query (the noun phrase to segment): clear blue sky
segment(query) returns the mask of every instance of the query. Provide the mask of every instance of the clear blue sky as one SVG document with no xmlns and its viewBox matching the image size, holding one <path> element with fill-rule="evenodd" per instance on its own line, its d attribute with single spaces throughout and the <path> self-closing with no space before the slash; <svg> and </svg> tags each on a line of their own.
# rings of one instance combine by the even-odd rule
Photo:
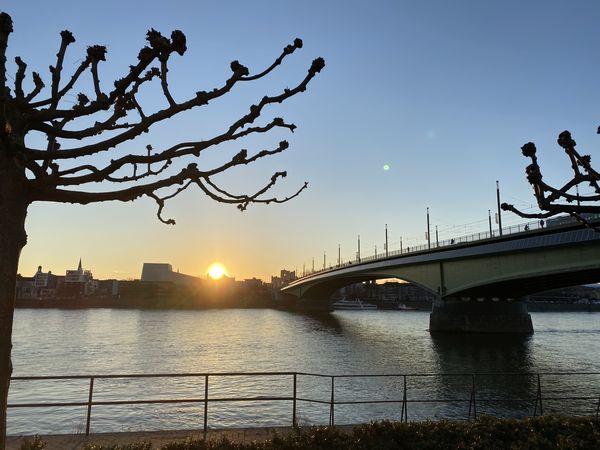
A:
<svg viewBox="0 0 600 450">
<path fill-rule="evenodd" d="M 227 158 L 243 147 L 253 150 L 274 147 L 282 137 L 291 142 L 288 152 L 223 178 L 223 183 L 232 189 L 255 188 L 275 171 L 287 169 L 290 176 L 276 190 L 281 196 L 292 192 L 306 180 L 311 184 L 301 197 L 285 205 L 251 207 L 244 213 L 212 202 L 193 190 L 167 205 L 166 215 L 177 220 L 175 228 L 160 224 L 155 218 L 155 205 L 147 198 L 134 203 L 85 206 L 33 204 L 26 222 L 30 240 L 22 255 L 20 272 L 31 275 L 39 263 L 57 274 L 76 266 L 79 256 L 98 277 L 139 277 L 142 261 L 169 262 L 186 274 L 203 275 L 211 262 L 220 260 L 237 279 L 255 276 L 266 279 L 283 268 L 294 269 L 322 260 L 323 250 L 336 259 L 338 242 L 344 259 L 354 257 L 357 233 L 361 235 L 364 253 L 383 246 L 385 223 L 389 225 L 390 249 L 398 248 L 401 235 L 405 245 L 416 245 L 424 240 L 426 206 L 430 208 L 432 225 L 439 225 L 441 239 L 486 229 L 488 209 L 495 209 L 495 180 L 500 180 L 503 200 L 528 209 L 534 200 L 524 176 L 526 162 L 519 149 L 528 140 L 537 143 L 545 179 L 559 185 L 568 175 L 568 163 L 555 142 L 559 132 L 569 128 L 583 153 L 599 154 L 600 94 L 599 76 L 600 4 L 594 1 L 370 1 L 235 1 L 103 2 L 67 1 L 42 2 L 22 0 L 2 6 L 13 18 L 15 30 L 9 41 L 9 61 L 18 55 L 46 77 L 58 47 L 60 30 L 69 29 L 77 37 L 64 68 L 73 70 L 88 45 L 103 44 L 108 46 L 108 60 L 101 69 L 106 86 L 133 63 L 150 27 L 168 34 L 175 28 L 186 32 L 189 51 L 170 68 L 176 98 L 218 86 L 230 73 L 228 64 L 236 58 L 255 72 L 269 64 L 294 37 L 301 37 L 306 45 L 267 81 L 245 86 L 212 107 L 169 122 L 122 151 L 143 148 L 149 143 L 158 148 L 183 140 L 206 138 L 221 130 L 264 95 L 276 93 L 301 79 L 313 58 L 323 56 L 328 64 L 304 94 L 265 112 L 263 122 L 280 115 L 298 125 L 297 133 L 267 135 L 214 152 L 206 161 Z M 516 218 L 503 214 L 505 224 L 520 222 Z M 148 104 L 160 101 L 148 93 Z"/>
</svg>

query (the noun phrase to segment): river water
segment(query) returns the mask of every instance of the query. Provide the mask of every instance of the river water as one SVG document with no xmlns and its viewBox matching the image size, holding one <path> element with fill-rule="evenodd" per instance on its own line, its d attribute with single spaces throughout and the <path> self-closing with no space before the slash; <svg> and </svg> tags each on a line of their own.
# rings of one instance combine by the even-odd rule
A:
<svg viewBox="0 0 600 450">
<path fill-rule="evenodd" d="M 567 411 L 576 414 L 595 414 L 600 392 L 600 313 L 571 312 L 531 313 L 536 334 L 528 337 L 445 334 L 433 335 L 427 331 L 429 313 L 414 311 L 337 311 L 328 316 L 317 317 L 266 309 L 242 309 L 191 311 L 157 311 L 102 309 L 77 310 L 21 309 L 16 311 L 13 335 L 14 376 L 288 371 L 329 375 L 355 374 L 437 374 L 571 372 L 593 372 L 598 374 L 560 376 L 543 374 L 541 380 L 544 413 Z M 203 403 L 92 407 L 91 432 L 202 428 Z M 473 378 L 462 376 L 408 376 L 407 381 L 407 400 L 447 399 L 456 402 L 409 402 L 406 406 L 409 420 L 446 417 L 464 420 L 468 414 Z M 532 415 L 538 383 L 536 376 L 476 375 L 476 412 L 508 416 Z M 95 379 L 94 400 L 204 398 L 204 377 L 183 378 Z M 215 428 L 290 425 L 292 421 L 292 401 L 218 402 L 209 404 L 208 425 Z M 9 408 L 8 434 L 69 433 L 85 431 L 86 406 L 41 408 Z M 209 398 L 292 395 L 294 379 L 290 376 L 211 377 Z M 12 381 L 9 402 L 87 402 L 89 380 L 59 381 Z M 404 377 L 337 378 L 334 387 L 336 401 L 402 400 Z M 356 423 L 379 419 L 400 419 L 402 403 L 335 405 L 335 423 Z M 331 378 L 298 375 L 297 397 L 327 402 L 331 401 Z M 330 412 L 328 403 L 297 402 L 297 421 L 302 425 L 328 423 Z M 547 397 L 568 396 L 586 399 L 553 401 Z M 491 398 L 529 399 L 515 402 L 491 402 Z"/>
</svg>

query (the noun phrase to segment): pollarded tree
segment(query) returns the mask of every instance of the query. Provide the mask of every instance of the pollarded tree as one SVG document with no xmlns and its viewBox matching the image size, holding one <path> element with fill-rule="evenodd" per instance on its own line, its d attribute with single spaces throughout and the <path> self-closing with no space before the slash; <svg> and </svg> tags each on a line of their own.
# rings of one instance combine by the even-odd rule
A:
<svg viewBox="0 0 600 450">
<path fill-rule="evenodd" d="M 325 64 L 322 58 L 315 59 L 304 78 L 294 87 L 285 89 L 277 95 L 263 97 L 243 115 L 213 135 L 194 142 L 184 142 L 159 150 L 147 145 L 138 152 L 126 154 L 118 151 L 120 144 L 133 141 L 156 124 L 193 108 L 204 106 L 230 92 L 234 86 L 263 78 L 279 66 L 286 57 L 303 46 L 299 38 L 287 46 L 268 68 L 258 74 L 250 74 L 248 69 L 236 60 L 231 63 L 232 74 L 220 85 L 211 90 L 197 92 L 190 98 L 178 101 L 170 91 L 168 73 L 169 62 L 175 54 L 184 55 L 187 40 L 181 31 L 173 31 L 169 39 L 153 29 L 146 34 L 147 45 L 142 48 L 127 72 L 108 89 L 100 80 L 99 67 L 106 57 L 106 47 L 92 45 L 72 74 L 64 75 L 63 63 L 68 46 L 76 41 L 71 32 L 62 30 L 60 46 L 46 86 L 41 76 L 33 71 L 30 93 L 24 87 L 28 67 L 20 57 L 15 58 L 17 68 L 13 89 L 7 85 L 6 52 L 9 34 L 13 31 L 11 16 L 1 12 L 0 17 L 0 428 L 0 443 L 4 449 L 7 398 L 12 368 L 10 359 L 16 277 L 20 251 L 26 243 L 25 220 L 29 204 L 40 201 L 83 204 L 108 201 L 131 201 L 147 195 L 157 203 L 159 221 L 172 225 L 174 220 L 162 218 L 164 203 L 193 185 L 215 201 L 236 205 L 242 211 L 251 203 L 281 203 L 295 197 L 306 187 L 306 183 L 286 198 L 269 197 L 268 192 L 287 172 L 275 172 L 257 192 L 237 194 L 226 190 L 215 181 L 215 177 L 234 167 L 246 165 L 286 150 L 289 144 L 284 140 L 273 148 L 251 153 L 243 149 L 226 162 L 210 167 L 200 167 L 196 160 L 204 150 L 228 142 L 277 129 L 295 130 L 295 125 L 277 117 L 259 124 L 255 123 L 268 105 L 282 102 L 303 91 Z M 139 100 L 140 88 L 154 84 L 164 96 L 165 109 L 146 111 Z M 46 135 L 45 149 L 29 146 L 28 135 L 33 132 Z M 88 92 L 79 92 L 73 105 L 73 89 L 83 84 L 83 74 L 89 76 Z M 110 161 L 101 166 L 95 156 L 110 151 Z M 178 170 L 173 163 L 192 158 L 191 162 Z M 86 189 L 89 185 L 101 186 L 93 189 Z M 69 93 L 71 104 L 65 101 Z"/>
<path fill-rule="evenodd" d="M 554 187 L 544 182 L 541 169 L 538 163 L 536 145 L 531 142 L 524 145 L 521 149 L 524 156 L 531 159 L 531 163 L 526 169 L 527 179 L 534 189 L 534 195 L 541 213 L 526 213 L 509 204 L 502 203 L 502 209 L 512 212 L 524 218 L 533 218 L 544 219 L 560 214 L 569 214 L 586 225 L 591 226 L 586 218 L 587 214 L 600 214 L 600 207 L 598 203 L 600 199 L 600 174 L 591 165 L 591 157 L 587 155 L 581 155 L 576 149 L 576 143 L 569 131 L 562 131 L 557 140 L 559 146 L 563 148 L 569 159 L 574 176 L 560 188 Z M 580 194 L 578 188 L 580 184 L 595 191 L 593 195 Z M 600 126 L 597 131 L 600 135 Z"/>
</svg>

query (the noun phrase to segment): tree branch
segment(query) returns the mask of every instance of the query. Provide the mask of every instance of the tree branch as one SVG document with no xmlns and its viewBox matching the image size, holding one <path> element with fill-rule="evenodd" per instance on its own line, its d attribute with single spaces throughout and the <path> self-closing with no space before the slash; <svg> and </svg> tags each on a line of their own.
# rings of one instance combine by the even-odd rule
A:
<svg viewBox="0 0 600 450">
<path fill-rule="evenodd" d="M 52 74 L 51 95 L 52 101 L 50 105 L 50 110 L 55 110 L 59 101 L 60 97 L 58 96 L 61 74 L 63 66 L 63 62 L 66 50 L 69 44 L 76 42 L 71 32 L 67 30 L 63 30 L 61 33 L 61 43 L 59 51 L 57 55 L 56 67 L 49 67 Z"/>
<path fill-rule="evenodd" d="M 13 31 L 13 26 L 11 17 L 7 14 L 2 12 L 0 15 L 0 100 L 3 100 L 9 94 L 6 85 L 6 52 L 9 34 Z"/>
<path fill-rule="evenodd" d="M 50 68 L 52 76 L 49 99 L 31 102 L 44 88 L 44 84 L 37 72 L 32 74 L 35 87 L 26 97 L 22 89 L 27 67 L 20 57 L 16 59 L 18 67 L 15 82 L 15 93 L 22 100 L 17 123 L 11 125 L 22 131 L 23 139 L 13 150 L 20 164 L 31 171 L 35 177 L 26 181 L 31 201 L 45 201 L 84 204 L 107 201 L 132 201 L 146 194 L 158 204 L 157 216 L 163 223 L 172 224 L 174 220 L 161 217 L 165 203 L 193 185 L 197 185 L 203 192 L 216 201 L 236 205 L 242 212 L 252 203 L 282 203 L 296 197 L 307 187 L 307 182 L 293 194 L 284 198 L 265 196 L 287 172 L 276 172 L 266 184 L 252 194 L 234 194 L 216 184 L 211 178 L 236 166 L 251 164 L 259 159 L 285 151 L 290 145 L 284 140 L 273 150 L 262 150 L 250 156 L 244 148 L 229 161 L 207 170 L 200 170 L 195 162 L 170 175 L 167 171 L 175 160 L 189 156 L 198 157 L 204 149 L 259 133 L 265 133 L 275 128 L 285 128 L 294 133 L 296 126 L 277 117 L 267 124 L 252 126 L 266 106 L 284 101 L 306 90 L 308 84 L 325 65 L 323 58 L 315 59 L 302 80 L 292 89 L 287 88 L 277 95 L 265 96 L 221 133 L 206 140 L 179 143 L 154 154 L 151 147 L 147 145 L 147 154 L 130 154 L 111 160 L 103 169 L 88 161 L 78 165 L 72 163 L 76 158 L 92 156 L 140 136 L 156 123 L 193 108 L 206 105 L 211 101 L 230 92 L 239 81 L 253 81 L 266 76 L 282 63 L 285 58 L 303 45 L 300 39 L 285 47 L 280 55 L 269 67 L 252 76 L 248 69 L 237 61 L 231 62 L 232 73 L 221 86 L 208 92 L 196 92 L 195 96 L 179 103 L 173 98 L 168 85 L 168 62 L 173 53 L 183 55 L 187 48 L 185 37 L 179 30 L 174 31 L 169 39 L 151 29 L 146 36 L 148 45 L 139 52 L 137 64 L 131 67 L 125 77 L 115 81 L 112 92 L 103 92 L 98 68 L 101 61 L 106 61 L 106 48 L 102 46 L 88 46 L 86 59 L 80 63 L 65 86 L 60 88 L 64 62 L 68 45 L 75 41 L 70 32 L 63 31 L 55 66 Z M 168 106 L 161 110 L 146 114 L 137 99 L 140 86 L 158 78 Z M 91 102 L 84 93 L 77 94 L 77 103 L 70 109 L 59 109 L 61 100 L 89 68 L 95 99 Z M 25 148 L 22 143 L 28 131 L 39 131 L 46 135 L 48 144 L 46 149 Z M 98 192 L 72 190 L 67 188 L 102 182 L 135 184 L 126 187 Z M 100 135 L 105 132 L 114 132 L 107 138 L 77 147 L 62 149 L 60 140 L 80 140 Z M 108 110 L 108 117 L 80 129 L 66 129 L 66 125 L 79 119 L 93 120 L 94 115 Z M 127 120 L 130 111 L 136 111 L 140 119 L 133 122 Z M 68 164 L 64 170 L 59 167 L 64 161 Z"/>
<path fill-rule="evenodd" d="M 93 182 L 100 182 L 119 170 L 129 164 L 149 164 L 167 161 L 191 155 L 199 156 L 200 152 L 210 147 L 241 138 L 254 133 L 265 133 L 276 127 L 287 128 L 293 132 L 296 127 L 294 124 L 287 124 L 280 118 L 274 118 L 267 126 L 257 127 L 251 127 L 233 135 L 221 134 L 207 141 L 182 143 L 152 155 L 136 155 L 130 154 L 116 160 L 112 160 L 110 164 L 101 169 L 86 164 L 58 172 L 58 177 L 36 180 L 36 184 L 45 186 L 52 185 L 58 186 L 77 185 Z M 87 170 L 90 170 L 88 174 L 75 177 L 64 177 Z M 284 140 L 280 145 L 288 145 Z M 278 153 L 283 150 L 272 151 L 272 153 Z M 254 156 L 253 160 L 258 158 Z"/>
<path fill-rule="evenodd" d="M 58 102 L 65 94 L 72 89 L 74 85 L 81 75 L 89 66 L 91 62 L 88 56 L 78 67 L 71 77 L 69 81 L 64 88 L 59 91 L 56 95 Z M 55 97 L 50 97 L 50 98 L 34 103 L 30 103 L 30 108 L 36 108 L 49 105 L 55 100 Z M 42 85 L 43 88 L 43 82 Z"/>
<path fill-rule="evenodd" d="M 15 62 L 18 67 L 15 77 L 15 95 L 18 100 L 24 100 L 24 93 L 22 88 L 22 84 L 25 77 L 26 69 L 27 65 L 22 60 L 20 57 L 15 57 Z"/>
<path fill-rule="evenodd" d="M 209 93 L 201 92 L 197 93 L 196 97 L 185 102 L 157 112 L 135 126 L 121 134 L 101 142 L 78 148 L 49 152 L 33 149 L 27 149 L 27 152 L 32 159 L 67 159 L 87 156 L 110 149 L 121 143 L 139 136 L 155 123 L 164 120 L 189 109 L 206 104 L 211 100 L 221 96 L 230 91 L 239 79 L 240 73 L 244 71 L 238 67 L 234 66 L 235 71 L 233 76 L 229 78 L 223 87 Z M 274 103 L 280 103 L 297 94 L 305 91 L 308 84 L 324 66 L 323 58 L 317 58 L 313 62 L 305 78 L 293 89 L 285 89 L 282 94 L 272 97 L 265 96 L 258 105 L 251 106 L 250 111 L 231 126 L 226 134 L 230 136 L 241 127 L 252 122 L 258 117 L 266 105 Z"/>
<path fill-rule="evenodd" d="M 600 174 L 592 168 L 590 155 L 580 155 L 575 148 L 576 144 L 569 131 L 562 131 L 557 140 L 559 146 L 563 148 L 570 161 L 573 174 L 572 178 L 560 188 L 556 188 L 544 182 L 541 170 L 537 160 L 535 144 L 529 142 L 521 148 L 523 155 L 531 159 L 531 163 L 526 169 L 527 179 L 534 189 L 534 195 L 542 213 L 524 213 L 512 205 L 504 203 L 501 205 L 502 209 L 512 212 L 524 218 L 547 218 L 558 214 L 567 213 L 593 228 L 583 215 L 600 213 L 600 206 L 589 203 L 600 201 L 600 188 L 598 184 L 600 180 Z M 568 191 L 584 183 L 592 187 L 598 195 L 587 195 L 573 194 Z M 580 172 L 582 167 L 585 173 Z"/>
</svg>

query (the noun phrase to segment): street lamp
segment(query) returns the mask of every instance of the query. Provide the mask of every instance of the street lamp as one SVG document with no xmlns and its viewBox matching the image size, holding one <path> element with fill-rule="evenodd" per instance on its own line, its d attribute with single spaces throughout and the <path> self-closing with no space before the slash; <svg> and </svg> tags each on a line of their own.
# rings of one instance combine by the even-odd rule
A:
<svg viewBox="0 0 600 450">
<path fill-rule="evenodd" d="M 428 249 L 432 248 L 431 247 L 430 232 L 430 222 L 429 211 L 429 207 L 427 207 L 427 231 Z"/>
<path fill-rule="evenodd" d="M 385 224 L 385 254 L 387 258 L 388 256 L 388 235 L 387 224 Z"/>
<path fill-rule="evenodd" d="M 502 232 L 501 213 L 500 194 L 499 186 L 499 182 L 497 179 L 496 183 L 497 191 L 497 207 L 498 213 L 499 235 L 502 236 Z"/>
</svg>

